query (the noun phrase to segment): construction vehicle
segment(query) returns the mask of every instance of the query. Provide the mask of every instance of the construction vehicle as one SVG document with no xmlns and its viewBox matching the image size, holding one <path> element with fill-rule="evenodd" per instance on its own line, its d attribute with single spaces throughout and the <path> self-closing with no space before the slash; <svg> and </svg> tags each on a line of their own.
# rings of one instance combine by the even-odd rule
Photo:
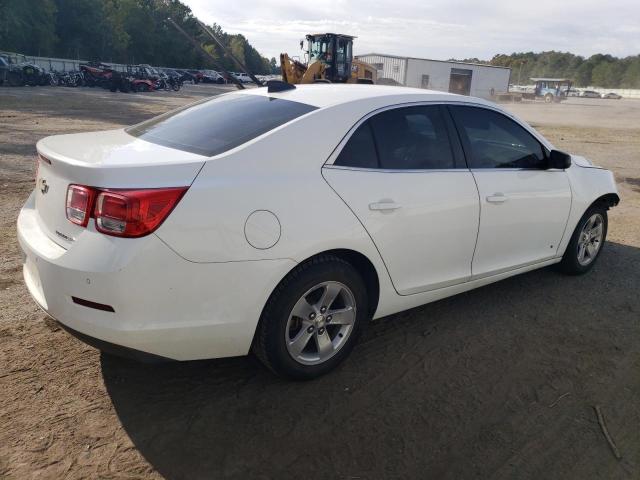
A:
<svg viewBox="0 0 640 480">
<path fill-rule="evenodd" d="M 531 81 L 535 82 L 534 92 L 522 94 L 524 99 L 542 99 L 545 103 L 560 102 L 566 100 L 572 85 L 572 80 L 565 78 L 531 78 Z"/>
<path fill-rule="evenodd" d="M 293 59 L 285 52 L 280 55 L 281 72 L 283 81 L 290 84 L 327 83 L 359 83 L 372 84 L 376 82 L 376 69 L 369 64 L 353 59 L 353 36 L 330 33 L 306 35 L 308 49 L 304 50 L 304 41 L 300 41 L 300 48 L 305 51 L 306 63 Z"/>
</svg>

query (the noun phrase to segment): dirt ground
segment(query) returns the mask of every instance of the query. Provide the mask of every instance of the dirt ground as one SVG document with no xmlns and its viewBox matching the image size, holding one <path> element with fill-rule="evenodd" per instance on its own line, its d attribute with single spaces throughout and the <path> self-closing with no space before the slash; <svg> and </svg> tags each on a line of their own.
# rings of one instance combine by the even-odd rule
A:
<svg viewBox="0 0 640 480">
<path fill-rule="evenodd" d="M 375 322 L 347 362 L 334 373 L 309 383 L 290 383 L 275 377 L 251 357 L 150 366 L 102 355 L 61 331 L 32 302 L 21 279 L 21 259 L 16 241 L 15 218 L 33 186 L 35 142 L 46 135 L 112 128 L 130 124 L 220 89 L 213 87 L 192 87 L 178 94 L 161 93 L 126 95 L 91 89 L 40 88 L 0 89 L 0 463 L 0 478 L 211 479 L 285 478 L 354 479 L 410 478 L 583 479 L 640 479 L 640 101 L 571 99 L 562 105 L 507 105 L 543 132 L 558 148 L 584 155 L 615 172 L 623 202 L 610 213 L 610 235 L 598 264 L 588 276 L 565 277 L 550 269 L 536 271 Z M 622 459 L 616 460 L 598 424 L 593 406 L 600 406 Z"/>
</svg>

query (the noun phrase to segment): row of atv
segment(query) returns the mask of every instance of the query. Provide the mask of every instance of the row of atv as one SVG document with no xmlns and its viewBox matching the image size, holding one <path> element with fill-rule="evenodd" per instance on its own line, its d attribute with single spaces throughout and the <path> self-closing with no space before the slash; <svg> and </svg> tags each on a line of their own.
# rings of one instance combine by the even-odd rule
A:
<svg viewBox="0 0 640 480">
<path fill-rule="evenodd" d="M 82 74 L 84 85 L 91 87 L 100 87 L 108 89 L 113 92 L 120 91 L 124 93 L 133 92 L 145 92 L 159 90 L 169 90 L 178 91 L 182 86 L 183 80 L 178 76 L 168 75 L 153 68 L 148 65 L 128 65 L 125 72 L 117 71 L 104 64 L 98 63 L 90 63 L 80 65 L 80 70 Z"/>
<path fill-rule="evenodd" d="M 125 72 L 116 71 L 108 65 L 100 63 L 93 63 L 81 64 L 78 71 L 63 72 L 47 71 L 34 63 L 27 61 L 26 57 L 0 53 L 0 85 L 5 84 L 11 86 L 33 86 L 56 85 L 72 87 L 85 86 L 106 88 L 113 92 L 117 91 L 126 92 L 139 92 L 161 90 L 169 90 L 178 91 L 182 86 L 184 78 L 176 72 L 169 74 L 159 71 L 148 65 L 128 65 Z"/>
</svg>

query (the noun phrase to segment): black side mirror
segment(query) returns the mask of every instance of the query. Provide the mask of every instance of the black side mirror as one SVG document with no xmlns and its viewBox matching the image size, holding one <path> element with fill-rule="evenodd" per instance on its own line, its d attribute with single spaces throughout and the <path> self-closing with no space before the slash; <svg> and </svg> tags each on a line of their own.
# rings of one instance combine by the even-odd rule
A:
<svg viewBox="0 0 640 480">
<path fill-rule="evenodd" d="M 552 150 L 549 154 L 548 161 L 548 165 L 547 163 L 549 169 L 565 169 L 571 167 L 571 155 L 561 151 L 557 150 Z"/>
</svg>

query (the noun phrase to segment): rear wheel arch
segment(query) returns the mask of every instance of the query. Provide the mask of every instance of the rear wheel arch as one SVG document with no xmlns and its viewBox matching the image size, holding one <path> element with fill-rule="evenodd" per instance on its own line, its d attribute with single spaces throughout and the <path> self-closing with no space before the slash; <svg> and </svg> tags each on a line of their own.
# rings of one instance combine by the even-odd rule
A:
<svg viewBox="0 0 640 480">
<path fill-rule="evenodd" d="M 323 252 L 317 255 L 332 255 L 342 259 L 353 266 L 361 276 L 366 285 L 369 303 L 369 315 L 373 316 L 377 308 L 380 294 L 380 284 L 378 272 L 369 258 L 363 254 L 354 250 L 348 249 L 336 249 Z"/>
<path fill-rule="evenodd" d="M 374 265 L 367 256 L 357 251 L 350 249 L 333 249 L 316 253 L 300 262 L 285 274 L 278 284 L 272 290 L 265 305 L 266 306 L 274 293 L 282 283 L 295 269 L 304 264 L 311 263 L 315 260 L 321 257 L 336 257 L 350 264 L 358 273 L 362 278 L 365 284 L 367 290 L 369 305 L 369 315 L 373 316 L 377 308 L 380 294 L 380 282 L 378 273 Z"/>
</svg>

